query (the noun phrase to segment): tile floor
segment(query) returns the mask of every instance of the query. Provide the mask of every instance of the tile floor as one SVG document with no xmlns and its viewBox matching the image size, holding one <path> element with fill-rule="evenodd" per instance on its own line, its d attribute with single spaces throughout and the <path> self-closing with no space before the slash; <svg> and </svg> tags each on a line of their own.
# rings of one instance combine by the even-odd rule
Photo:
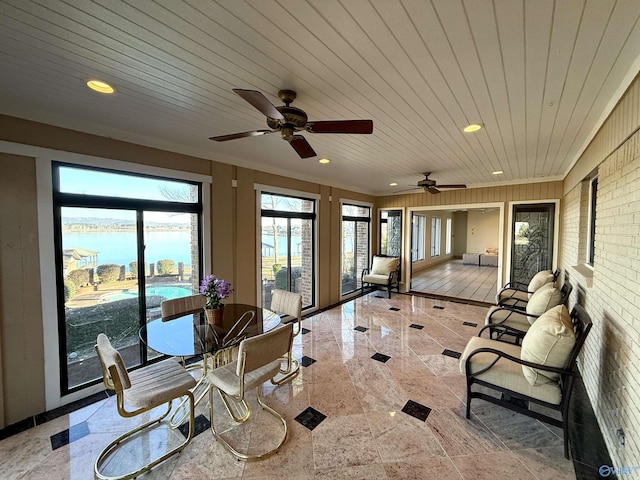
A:
<svg viewBox="0 0 640 480">
<path fill-rule="evenodd" d="M 197 408 L 196 436 L 182 453 L 139 478 L 158 479 L 389 479 L 551 479 L 598 478 L 596 454 L 602 454 L 603 446 L 592 440 L 599 432 L 583 425 L 595 420 L 583 391 L 577 403 L 582 412 L 574 413 L 576 435 L 572 435 L 573 462 L 565 459 L 559 430 L 486 402 L 474 400 L 471 420 L 464 419 L 464 378 L 459 372 L 457 357 L 482 321 L 487 308 L 395 293 L 390 300 L 377 291 L 304 319 L 304 333 L 295 339 L 295 355 L 303 365 L 297 379 L 278 388 L 267 382 L 262 388 L 264 401 L 286 416 L 289 427 L 288 441 L 276 455 L 260 462 L 237 462 L 211 435 L 206 401 Z M 104 445 L 139 420 L 118 417 L 113 398 L 104 398 L 56 418 L 52 411 L 43 424 L 10 436 L 0 431 L 0 461 L 0 479 L 62 478 L 93 479 L 93 462 Z M 266 447 L 273 441 L 274 419 L 257 408 L 248 424 L 234 428 L 216 396 L 216 426 L 227 430 L 228 438 L 253 451 Z M 123 454 L 108 465 L 111 470 L 137 462 L 156 449 L 162 449 L 180 439 L 181 432 L 160 426 L 152 434 L 124 447 Z M 588 439 L 581 432 L 592 432 Z M 586 454 L 576 450 L 574 443 Z"/>
<path fill-rule="evenodd" d="M 477 301 L 491 304 L 495 303 L 495 297 L 497 290 L 497 268 L 489 266 L 462 265 L 462 259 L 454 259 L 416 273 L 412 276 L 411 288 L 412 292 L 428 293 L 445 297 L 452 297 Z"/>
</svg>

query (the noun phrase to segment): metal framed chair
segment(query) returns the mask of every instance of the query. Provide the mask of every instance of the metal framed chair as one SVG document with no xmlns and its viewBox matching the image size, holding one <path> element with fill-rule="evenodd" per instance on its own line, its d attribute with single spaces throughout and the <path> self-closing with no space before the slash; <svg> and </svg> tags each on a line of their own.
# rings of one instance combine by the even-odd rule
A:
<svg viewBox="0 0 640 480">
<path fill-rule="evenodd" d="M 516 344 L 520 343 L 525 334 L 536 320 L 547 311 L 558 305 L 567 305 L 572 289 L 572 284 L 566 281 L 560 289 L 556 288 L 553 283 L 548 283 L 537 289 L 526 303 L 523 310 L 516 305 L 509 305 L 497 306 L 490 308 L 485 318 L 485 323 L 488 327 L 491 338 L 503 340 L 512 337 Z M 510 327 L 507 329 L 494 327 Z"/>
<path fill-rule="evenodd" d="M 496 305 L 507 307 L 516 307 L 521 310 L 524 310 L 528 301 L 537 290 L 548 283 L 555 284 L 560 273 L 559 268 L 554 271 L 548 270 L 542 270 L 534 275 L 528 284 L 516 281 L 507 283 L 496 295 Z"/>
<path fill-rule="evenodd" d="M 138 369 L 129 373 L 119 352 L 114 348 L 106 335 L 102 333 L 98 335 L 95 349 L 103 369 L 103 380 L 106 388 L 115 391 L 118 412 L 122 417 L 129 418 L 142 414 L 156 407 L 166 404 L 166 410 L 161 415 L 138 426 L 119 436 L 103 449 L 96 460 L 94 467 L 95 476 L 100 479 L 130 479 L 138 476 L 179 452 L 187 446 L 193 437 L 194 425 L 194 397 L 190 390 L 195 386 L 196 381 L 176 360 L 170 359 Z M 189 408 L 189 433 L 184 441 L 164 454 L 132 471 L 117 475 L 106 474 L 103 468 L 108 460 L 130 438 L 161 422 L 171 412 L 172 400 L 187 396 Z"/>
<path fill-rule="evenodd" d="M 592 325 L 589 316 L 581 306 L 576 305 L 570 314 L 564 305 L 559 305 L 541 316 L 526 333 L 521 346 L 481 337 L 490 327 L 486 326 L 469 341 L 460 359 L 460 369 L 466 378 L 466 418 L 470 418 L 471 399 L 479 398 L 563 429 L 565 458 L 569 459 L 568 436 L 568 412 L 574 380 L 577 373 L 576 360 Z M 560 419 L 528 406 L 533 403 L 560 413 Z M 474 390 L 474 385 L 479 385 L 503 395 L 499 398 L 480 390 Z M 509 326 L 498 327 L 508 330 Z"/>
<path fill-rule="evenodd" d="M 228 364 L 209 372 L 207 378 L 210 384 L 209 397 L 211 430 L 215 439 L 237 458 L 241 460 L 259 460 L 275 454 L 285 442 L 287 435 L 287 424 L 285 418 L 263 402 L 260 396 L 260 386 L 266 381 L 274 377 L 280 369 L 281 360 L 284 355 L 290 355 L 293 338 L 293 325 L 289 323 L 280 326 L 266 333 L 245 339 L 240 343 L 238 351 L 238 359 Z M 267 412 L 279 420 L 283 428 L 283 434 L 276 446 L 265 452 L 252 454 L 241 452 L 222 437 L 215 427 L 214 404 L 214 390 L 218 391 L 225 405 L 228 412 L 235 422 L 244 423 L 250 418 L 251 412 L 250 407 L 245 397 L 245 392 L 255 387 L 258 404 Z"/>
<path fill-rule="evenodd" d="M 298 336 L 301 332 L 301 321 L 302 297 L 300 294 L 279 289 L 275 289 L 273 293 L 271 304 L 271 310 L 281 315 L 283 314 L 289 317 L 293 318 L 294 332 L 294 336 Z M 293 357 L 290 351 L 287 356 L 285 368 L 281 368 L 276 376 L 271 380 L 273 384 L 280 385 L 293 379 L 298 375 L 300 366 L 298 360 Z"/>
<path fill-rule="evenodd" d="M 372 261 L 371 267 L 364 269 L 361 274 L 361 288 L 363 295 L 365 287 L 387 287 L 388 297 L 391 298 L 391 291 L 394 287 L 399 294 L 399 290 L 400 280 L 400 258 L 398 257 L 383 255 L 374 255 Z"/>
<path fill-rule="evenodd" d="M 189 314 L 201 313 L 205 307 L 206 299 L 203 295 L 198 294 L 174 299 L 165 300 L 161 302 L 161 316 L 163 321 L 169 321 L 182 316 Z"/>
</svg>

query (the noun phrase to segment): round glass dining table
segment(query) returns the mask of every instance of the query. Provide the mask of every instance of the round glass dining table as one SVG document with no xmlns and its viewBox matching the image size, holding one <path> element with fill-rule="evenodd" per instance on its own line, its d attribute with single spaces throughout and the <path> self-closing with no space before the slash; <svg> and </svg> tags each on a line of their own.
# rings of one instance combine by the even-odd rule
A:
<svg viewBox="0 0 640 480">
<path fill-rule="evenodd" d="M 280 324 L 280 318 L 278 314 L 267 309 L 246 304 L 225 304 L 222 325 L 210 325 L 203 314 L 190 314 L 170 320 L 157 319 L 150 322 L 141 328 L 139 333 L 141 341 L 157 352 L 171 356 L 182 357 L 188 357 L 201 354 L 213 354 L 218 351 L 236 345 L 243 339 L 269 331 Z"/>
</svg>

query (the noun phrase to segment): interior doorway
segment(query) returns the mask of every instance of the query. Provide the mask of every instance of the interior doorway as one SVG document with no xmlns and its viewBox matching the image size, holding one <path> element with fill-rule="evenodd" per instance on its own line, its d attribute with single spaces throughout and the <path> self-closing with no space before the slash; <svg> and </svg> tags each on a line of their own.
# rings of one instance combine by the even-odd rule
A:
<svg viewBox="0 0 640 480">
<path fill-rule="evenodd" d="M 409 223 L 405 228 L 406 251 L 413 253 L 405 261 L 408 291 L 416 293 L 488 303 L 493 303 L 498 287 L 502 285 L 502 271 L 504 219 L 504 203 L 493 203 L 480 205 L 456 205 L 445 208 L 439 207 L 416 207 L 409 210 Z"/>
</svg>

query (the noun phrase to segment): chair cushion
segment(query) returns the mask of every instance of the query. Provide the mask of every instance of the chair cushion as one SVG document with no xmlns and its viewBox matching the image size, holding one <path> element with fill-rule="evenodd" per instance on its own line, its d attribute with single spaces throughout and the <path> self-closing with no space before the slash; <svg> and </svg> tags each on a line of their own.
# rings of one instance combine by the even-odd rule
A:
<svg viewBox="0 0 640 480">
<path fill-rule="evenodd" d="M 212 385 L 230 395 L 240 396 L 240 378 L 237 374 L 237 360 L 215 369 L 208 374 L 207 379 Z M 282 360 L 278 359 L 250 372 L 245 373 L 245 391 L 256 387 L 275 376 L 279 372 Z"/>
<path fill-rule="evenodd" d="M 504 388 L 556 405 L 561 402 L 561 391 L 558 383 L 549 383 L 535 386 L 529 383 L 525 377 L 520 364 L 501 358 L 491 368 L 475 377 L 491 384 Z M 466 374 L 466 360 L 472 352 L 480 348 L 490 348 L 495 349 L 520 359 L 521 347 L 512 344 L 479 337 L 472 337 L 468 343 L 460 359 L 460 371 Z M 477 372 L 491 364 L 496 359 L 496 354 L 487 352 L 474 355 L 471 359 L 469 373 Z"/>
<path fill-rule="evenodd" d="M 575 344 L 575 335 L 568 310 L 564 305 L 558 305 L 548 311 L 538 318 L 528 330 L 522 342 L 522 348 L 521 359 L 527 361 L 547 366 L 562 368 L 566 367 L 572 350 Z M 523 375 L 531 385 L 541 385 L 551 383 L 557 383 L 559 375 L 555 373 L 537 369 L 526 366 L 522 366 Z"/>
<path fill-rule="evenodd" d="M 485 318 L 485 325 L 493 324 L 492 325 L 498 324 L 511 327 L 521 331 L 526 331 L 530 328 L 530 324 L 528 318 L 525 314 L 496 306 L 494 306 L 489 309 Z"/>
<path fill-rule="evenodd" d="M 369 275 L 364 275 L 362 279 L 364 281 L 362 282 L 377 284 L 382 285 L 386 285 L 389 283 L 389 279 L 388 274 L 383 275 L 379 274 L 367 274 Z"/>
<path fill-rule="evenodd" d="M 526 312 L 531 315 L 541 316 L 541 315 L 551 308 L 560 304 L 562 297 L 561 291 L 554 286 L 553 283 L 547 283 L 536 290 L 527 303 L 526 308 Z M 529 316 L 529 321 L 532 325 L 536 321 L 536 317 Z"/>
<path fill-rule="evenodd" d="M 183 395 L 196 385 L 196 381 L 176 359 L 168 359 L 161 362 L 149 365 L 140 369 L 130 372 L 131 387 L 124 391 L 124 398 L 126 403 L 136 408 L 147 408 L 160 405 Z"/>
<path fill-rule="evenodd" d="M 376 275 L 388 275 L 393 271 L 397 270 L 399 258 L 395 257 L 386 257 L 374 256 L 372 261 L 371 274 Z"/>
<path fill-rule="evenodd" d="M 530 281 L 527 288 L 528 292 L 534 292 L 544 285 L 553 282 L 553 272 L 550 270 L 543 270 L 534 275 L 534 276 Z M 532 293 L 530 293 L 529 298 L 531 297 Z"/>
</svg>

